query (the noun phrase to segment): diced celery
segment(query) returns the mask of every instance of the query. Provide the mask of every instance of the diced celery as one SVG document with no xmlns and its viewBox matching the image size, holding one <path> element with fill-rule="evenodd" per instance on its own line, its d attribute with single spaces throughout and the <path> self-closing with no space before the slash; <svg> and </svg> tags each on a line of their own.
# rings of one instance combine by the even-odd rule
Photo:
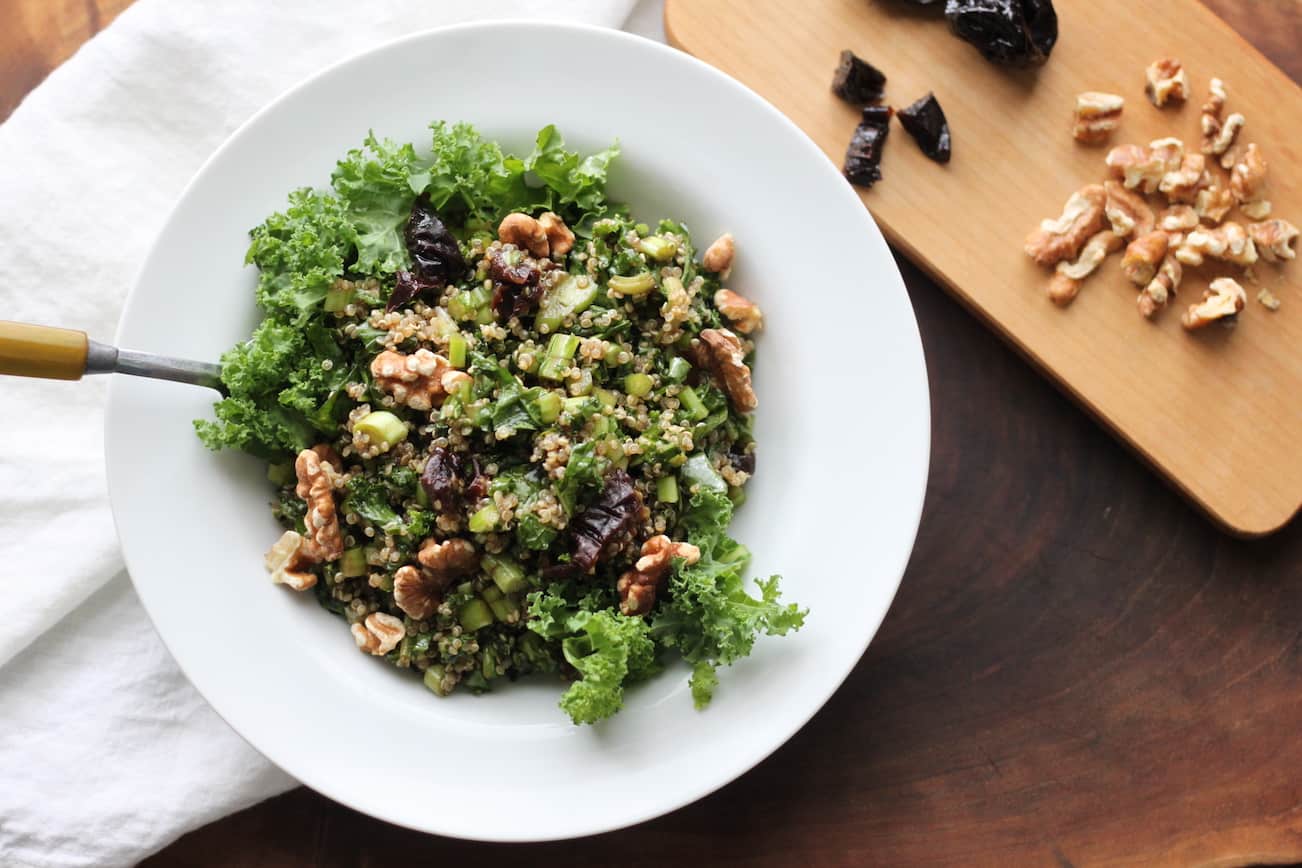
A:
<svg viewBox="0 0 1302 868">
<path fill-rule="evenodd" d="M 295 473 L 293 465 L 290 463 L 270 464 L 267 470 L 267 477 L 269 481 L 278 486 L 286 485 L 295 480 Z"/>
<path fill-rule="evenodd" d="M 565 317 L 575 315 L 586 309 L 597 299 L 600 289 L 596 282 L 587 276 L 567 275 L 545 294 L 540 304 L 539 311 L 535 320 L 535 328 L 543 333 L 554 332 L 560 327 Z"/>
<path fill-rule="evenodd" d="M 519 563 L 508 557 L 500 555 L 486 554 L 481 560 L 481 564 L 497 586 L 505 594 L 514 593 L 525 589 L 528 585 L 524 570 Z"/>
<path fill-rule="evenodd" d="M 638 235 L 644 236 L 647 235 L 650 231 L 649 225 L 643 222 L 639 222 L 633 226 Z"/>
<path fill-rule="evenodd" d="M 497 675 L 495 667 L 495 655 L 491 647 L 487 647 L 483 649 L 481 657 L 481 672 L 483 677 L 490 680 Z"/>
<path fill-rule="evenodd" d="M 579 338 L 573 335 L 562 333 L 552 334 L 537 375 L 542 379 L 559 380 L 564 377 L 577 350 L 580 342 Z"/>
<path fill-rule="evenodd" d="M 678 395 L 682 408 L 687 411 L 687 419 L 694 421 L 703 419 L 710 414 L 703 402 L 692 387 L 685 386 Z"/>
<path fill-rule="evenodd" d="M 366 435 L 373 443 L 382 447 L 391 447 L 406 439 L 408 432 L 408 426 L 393 413 L 386 411 L 373 411 L 358 421 L 354 426 L 354 432 Z"/>
<path fill-rule="evenodd" d="M 676 503 L 679 499 L 677 482 L 674 476 L 664 476 L 657 480 L 656 490 L 657 494 L 657 498 L 660 502 L 671 503 Z"/>
<path fill-rule="evenodd" d="M 589 399 L 587 396 L 576 396 L 563 398 L 562 404 L 563 412 L 571 416 L 577 416 L 583 414 L 588 407 Z"/>
<path fill-rule="evenodd" d="M 452 335 L 458 334 L 458 328 L 455 322 L 445 309 L 438 307 L 433 310 L 429 324 L 431 333 L 437 337 L 451 338 Z"/>
<path fill-rule="evenodd" d="M 668 372 L 669 379 L 675 382 L 680 382 L 684 380 L 691 371 L 691 364 L 685 359 L 676 355 L 669 363 Z"/>
<path fill-rule="evenodd" d="M 490 304 L 486 304 L 477 310 L 474 322 L 479 325 L 491 324 L 494 320 L 494 312 Z"/>
<path fill-rule="evenodd" d="M 467 350 L 467 343 L 464 337 L 459 333 L 449 337 L 448 352 L 448 359 L 450 364 L 455 368 L 464 368 L 466 364 Z"/>
<path fill-rule="evenodd" d="M 637 244 L 640 251 L 655 261 L 661 263 L 668 262 L 673 259 L 678 250 L 677 244 L 671 240 L 654 234 L 641 239 Z"/>
<path fill-rule="evenodd" d="M 554 391 L 547 391 L 537 399 L 537 405 L 540 416 L 544 424 L 550 424 L 558 418 L 562 407 L 562 397 Z"/>
<path fill-rule="evenodd" d="M 340 575 L 345 578 L 356 578 L 366 575 L 367 571 L 366 553 L 364 549 L 360 547 L 345 549 L 340 560 Z"/>
<path fill-rule="evenodd" d="M 422 680 L 425 686 L 439 696 L 444 696 L 448 695 L 448 691 L 444 690 L 442 686 L 442 681 L 446 674 L 445 667 L 439 664 L 431 664 L 423 673 Z"/>
<path fill-rule="evenodd" d="M 467 320 L 474 320 L 483 324 L 482 316 L 485 310 L 488 316 L 487 322 L 492 322 L 491 295 L 481 286 L 471 290 L 463 291 L 453 295 L 448 304 L 448 311 L 454 319 L 462 321 Z"/>
<path fill-rule="evenodd" d="M 323 306 L 325 312 L 331 312 L 335 313 L 342 312 L 347 305 L 352 302 L 355 296 L 355 291 L 352 286 L 336 285 L 327 290 Z"/>
<path fill-rule="evenodd" d="M 417 504 L 422 507 L 430 507 L 430 501 L 429 496 L 424 486 L 418 484 L 416 490 L 415 499 Z"/>
<path fill-rule="evenodd" d="M 463 630 L 472 633 L 492 624 L 494 620 L 492 612 L 488 605 L 482 599 L 473 598 L 461 607 L 458 613 L 458 620 Z"/>
<path fill-rule="evenodd" d="M 494 504 L 488 503 L 469 518 L 468 527 L 471 532 L 480 533 L 492 531 L 497 527 L 500 516 Z"/>
<path fill-rule="evenodd" d="M 494 585 L 489 585 L 479 594 L 483 599 L 490 604 L 503 598 L 503 592 Z"/>
<path fill-rule="evenodd" d="M 698 453 L 689 457 L 684 464 L 682 470 L 682 476 L 689 485 L 695 484 L 703 488 L 723 493 L 727 491 L 727 485 L 715 470 L 704 454 Z"/>
<path fill-rule="evenodd" d="M 614 428 L 614 423 L 612 419 L 604 415 L 598 415 L 592 419 L 592 437 L 597 438 L 604 436 L 613 432 Z"/>
<path fill-rule="evenodd" d="M 633 276 L 613 276 L 609 278 L 608 283 L 609 288 L 626 296 L 638 296 L 643 295 L 650 291 L 655 285 L 651 272 L 642 272 Z"/>
<path fill-rule="evenodd" d="M 615 407 L 618 402 L 618 396 L 612 391 L 601 388 L 595 388 L 593 394 L 602 406 L 607 407 Z"/>
<path fill-rule="evenodd" d="M 744 488 L 740 486 L 729 486 L 728 491 L 728 496 L 735 507 L 739 507 L 746 501 L 746 496 Z"/>
<path fill-rule="evenodd" d="M 579 372 L 579 379 L 571 381 L 568 386 L 569 393 L 574 396 L 587 396 L 593 391 L 593 379 L 591 371 L 587 369 L 581 369 Z"/>
<path fill-rule="evenodd" d="M 626 392 L 637 397 L 645 397 L 651 393 L 654 385 L 652 378 L 647 373 L 634 373 L 627 375 L 624 379 L 624 387 Z"/>
<path fill-rule="evenodd" d="M 453 420 L 460 416 L 463 409 L 463 405 L 459 398 L 454 396 L 449 398 L 445 401 L 440 409 L 440 420 L 447 422 Z"/>
<path fill-rule="evenodd" d="M 505 622 L 509 619 L 512 614 L 518 612 L 518 604 L 514 597 L 501 597 L 489 602 L 489 606 L 497 620 Z"/>
</svg>

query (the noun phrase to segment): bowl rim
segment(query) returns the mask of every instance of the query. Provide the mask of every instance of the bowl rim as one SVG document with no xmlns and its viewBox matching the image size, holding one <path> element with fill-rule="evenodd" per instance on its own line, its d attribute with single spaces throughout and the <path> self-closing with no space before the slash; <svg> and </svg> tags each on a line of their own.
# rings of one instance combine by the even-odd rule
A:
<svg viewBox="0 0 1302 868">
<path fill-rule="evenodd" d="M 908 542 L 900 547 L 900 560 L 881 572 L 894 578 L 878 609 L 863 620 L 871 625 L 857 654 L 846 656 L 841 670 L 824 693 L 806 701 L 809 708 L 796 716 L 792 726 L 768 735 L 764 747 L 734 763 L 719 766 L 669 801 L 652 802 L 615 820 L 591 823 L 577 831 L 567 830 L 552 834 L 474 834 L 440 826 L 437 821 L 423 824 L 382 815 L 310 767 L 269 757 L 211 700 L 169 644 L 146 595 L 139 593 L 121 530 L 119 497 L 115 497 L 113 461 L 109 461 L 114 427 L 121 403 L 116 397 L 121 388 L 116 378 L 109 383 L 104 420 L 105 461 L 108 491 L 115 529 L 129 577 L 153 628 L 177 666 L 206 703 L 247 745 L 299 783 L 345 806 L 381 820 L 416 831 L 467 840 L 501 843 L 522 843 L 578 839 L 627 828 L 667 814 L 694 803 L 733 782 L 781 748 L 821 710 L 857 666 L 882 623 L 898 591 L 917 540 L 930 471 L 931 449 L 930 389 L 923 345 L 913 309 L 906 295 L 908 321 L 919 364 L 920 385 L 927 398 L 919 403 L 919 422 L 928 435 L 919 454 L 921 474 L 910 502 L 898 505 L 908 517 Z M 476 31 L 521 29 L 562 31 L 588 38 L 624 42 L 685 65 L 728 86 L 736 96 L 788 129 L 810 157 L 839 179 L 846 197 L 853 197 L 863 219 L 865 231 L 886 246 L 885 240 L 867 208 L 816 143 L 787 116 L 739 80 L 680 49 L 624 30 L 586 23 L 514 17 L 473 21 L 422 29 L 369 47 L 322 67 L 289 87 L 241 122 L 202 163 L 175 199 L 132 280 L 114 333 L 117 345 L 138 304 L 142 279 L 181 207 L 218 160 L 265 117 L 272 114 L 323 77 L 413 42 Z M 895 269 L 903 290 L 902 275 Z"/>
</svg>

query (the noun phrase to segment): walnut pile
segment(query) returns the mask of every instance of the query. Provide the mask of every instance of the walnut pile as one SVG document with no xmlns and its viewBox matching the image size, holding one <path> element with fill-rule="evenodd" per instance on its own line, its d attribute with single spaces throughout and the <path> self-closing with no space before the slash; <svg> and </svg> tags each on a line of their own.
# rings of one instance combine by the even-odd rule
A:
<svg viewBox="0 0 1302 868">
<path fill-rule="evenodd" d="M 1209 265 L 1221 270 L 1232 267 L 1249 270 L 1260 261 L 1279 265 L 1296 258 L 1297 227 L 1283 219 L 1267 220 L 1273 208 L 1266 196 L 1268 165 L 1257 143 L 1238 145 L 1247 121 L 1239 112 L 1226 113 L 1228 91 L 1223 81 L 1213 78 L 1199 116 L 1200 145 L 1195 151 L 1173 136 L 1142 144 L 1122 144 L 1112 148 L 1105 157 L 1108 178 L 1101 184 L 1089 184 L 1072 194 L 1058 217 L 1046 219 L 1027 237 L 1023 250 L 1037 265 L 1054 270 L 1045 290 L 1053 303 L 1064 307 L 1076 298 L 1086 278 L 1099 270 L 1109 255 L 1124 248 L 1119 269 L 1139 290 L 1136 301 L 1139 312 L 1150 320 L 1171 303 L 1189 269 Z M 1075 139 L 1092 144 L 1106 139 L 1118 123 L 1125 100 L 1120 96 L 1088 91 L 1077 96 Z M 1213 287 L 1181 319 L 1189 330 L 1238 315 L 1246 295 L 1234 280 L 1213 273 Z M 1156 107 L 1188 99 L 1190 92 L 1188 75 L 1179 60 L 1162 57 L 1145 69 L 1146 93 Z M 1279 301 L 1267 289 L 1258 296 L 1275 305 Z M 1243 217 L 1230 219 L 1236 207 Z"/>
<path fill-rule="evenodd" d="M 688 566 L 697 563 L 700 557 L 700 549 L 693 544 L 673 541 L 663 534 L 649 538 L 641 547 L 641 556 L 632 570 L 627 571 L 619 578 L 616 588 L 620 603 L 620 612 L 627 616 L 643 615 L 649 613 L 654 604 L 657 593 L 665 583 L 673 558 L 682 558 Z"/>
</svg>

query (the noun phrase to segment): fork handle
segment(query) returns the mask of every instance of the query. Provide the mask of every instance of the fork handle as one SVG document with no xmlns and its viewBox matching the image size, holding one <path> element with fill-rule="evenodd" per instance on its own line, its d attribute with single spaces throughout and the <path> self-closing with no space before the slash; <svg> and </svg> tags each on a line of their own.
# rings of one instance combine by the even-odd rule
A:
<svg viewBox="0 0 1302 868">
<path fill-rule="evenodd" d="M 79 380 L 86 371 L 89 343 L 86 333 L 80 331 L 0 320 L 0 374 L 49 379 Z"/>
</svg>

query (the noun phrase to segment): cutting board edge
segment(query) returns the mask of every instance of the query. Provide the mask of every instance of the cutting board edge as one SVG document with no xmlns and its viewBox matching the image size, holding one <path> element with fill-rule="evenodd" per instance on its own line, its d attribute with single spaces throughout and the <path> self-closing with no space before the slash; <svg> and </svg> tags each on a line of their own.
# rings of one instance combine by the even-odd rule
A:
<svg viewBox="0 0 1302 868">
<path fill-rule="evenodd" d="M 1243 539 L 1260 539 L 1274 534 L 1287 527 L 1302 510 L 1302 497 L 1290 511 L 1274 510 L 1266 512 L 1267 517 L 1239 515 L 1232 511 L 1220 508 L 1193 490 L 1170 468 L 1128 434 L 1123 427 L 1092 402 L 985 309 L 968 293 L 941 273 L 921 251 L 881 223 L 876 224 L 888 241 L 943 288 L 1016 352 L 1028 361 L 1060 391 L 1084 410 L 1118 440 L 1158 473 L 1159 477 L 1193 504 L 1220 528 L 1230 534 Z M 1295 89 L 1302 88 L 1256 48 L 1210 10 L 1198 3 L 1195 8 L 1243 48 L 1258 58 L 1279 81 Z M 675 29 L 673 11 L 682 0 L 664 0 L 663 24 L 668 44 L 693 56 L 697 56 Z"/>
</svg>

